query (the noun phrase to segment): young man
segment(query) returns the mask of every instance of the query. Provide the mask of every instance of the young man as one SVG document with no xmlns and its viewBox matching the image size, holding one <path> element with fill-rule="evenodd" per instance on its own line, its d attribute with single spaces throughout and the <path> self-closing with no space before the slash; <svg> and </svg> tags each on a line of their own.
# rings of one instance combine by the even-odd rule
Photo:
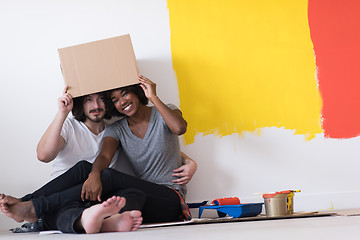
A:
<svg viewBox="0 0 360 240">
<path fill-rule="evenodd" d="M 52 178 L 59 176 L 73 166 L 80 160 L 85 160 L 92 163 L 98 154 L 100 145 L 102 145 L 104 130 L 106 126 L 104 119 L 111 119 L 107 113 L 103 99 L 102 93 L 88 95 L 73 99 L 67 92 L 65 87 L 63 94 L 58 100 L 58 111 L 54 119 L 40 140 L 37 147 L 37 156 L 40 161 L 47 163 L 52 162 L 53 166 Z M 114 156 L 111 167 L 113 167 L 116 161 L 118 156 Z M 67 117 L 71 110 L 74 117 Z"/>
<path fill-rule="evenodd" d="M 104 119 L 109 119 L 110 117 L 107 113 L 102 92 L 73 99 L 67 92 L 67 88 L 65 88 L 63 94 L 58 100 L 58 111 L 54 119 L 38 143 L 37 152 L 38 159 L 43 162 L 53 162 L 53 168 L 52 177 L 54 178 L 60 175 L 76 164 L 80 160 L 84 160 L 93 163 L 97 156 L 103 141 L 103 136 L 106 125 Z M 184 165 L 179 168 L 174 170 L 174 176 L 179 177 L 174 182 L 181 185 L 189 182 L 196 170 L 196 163 L 192 160 L 182 153 L 183 161 Z M 20 199 L 0 194 L 0 203 L 3 209 L 10 209 L 18 203 L 32 199 L 32 193 Z M 43 230 L 39 221 L 34 224 L 25 224 L 23 229 L 15 229 L 15 231 L 20 231 Z M 110 167 L 120 170 L 122 169 L 116 166 L 118 155 L 117 152 L 113 158 Z M 72 110 L 73 118 L 67 116 Z"/>
</svg>

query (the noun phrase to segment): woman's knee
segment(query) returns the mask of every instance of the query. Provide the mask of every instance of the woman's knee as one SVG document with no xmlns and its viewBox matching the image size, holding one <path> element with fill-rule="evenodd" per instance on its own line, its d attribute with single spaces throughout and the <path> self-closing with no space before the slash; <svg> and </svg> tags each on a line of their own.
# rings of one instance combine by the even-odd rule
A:
<svg viewBox="0 0 360 240">
<path fill-rule="evenodd" d="M 114 174 L 115 170 L 110 168 L 107 168 L 103 170 L 101 174 L 101 175 L 105 177 L 112 176 Z"/>
<path fill-rule="evenodd" d="M 103 185 L 106 184 L 112 184 L 113 182 L 116 171 L 115 170 L 110 168 L 108 168 L 104 169 L 101 173 L 101 180 Z"/>
</svg>

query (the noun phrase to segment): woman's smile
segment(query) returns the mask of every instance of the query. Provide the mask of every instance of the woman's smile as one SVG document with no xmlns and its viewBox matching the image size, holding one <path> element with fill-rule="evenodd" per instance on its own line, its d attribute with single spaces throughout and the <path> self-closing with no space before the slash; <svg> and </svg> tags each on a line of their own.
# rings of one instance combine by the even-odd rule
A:
<svg viewBox="0 0 360 240">
<path fill-rule="evenodd" d="M 122 109 L 123 112 L 127 112 L 130 111 L 133 105 L 133 103 L 131 103 L 129 104 L 123 108 Z"/>
</svg>

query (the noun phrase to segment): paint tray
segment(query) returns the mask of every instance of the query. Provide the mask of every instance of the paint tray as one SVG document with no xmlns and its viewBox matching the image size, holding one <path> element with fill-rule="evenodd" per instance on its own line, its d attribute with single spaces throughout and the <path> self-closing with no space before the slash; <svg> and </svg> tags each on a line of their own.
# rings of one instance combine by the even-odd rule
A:
<svg viewBox="0 0 360 240">
<path fill-rule="evenodd" d="M 200 219 L 202 214 L 205 209 L 213 209 L 217 210 L 217 211 L 228 215 L 231 217 L 235 218 L 246 217 L 250 217 L 259 215 L 262 211 L 262 207 L 263 203 L 245 203 L 247 204 L 231 205 L 210 205 L 200 206 L 199 209 L 199 217 Z"/>
</svg>

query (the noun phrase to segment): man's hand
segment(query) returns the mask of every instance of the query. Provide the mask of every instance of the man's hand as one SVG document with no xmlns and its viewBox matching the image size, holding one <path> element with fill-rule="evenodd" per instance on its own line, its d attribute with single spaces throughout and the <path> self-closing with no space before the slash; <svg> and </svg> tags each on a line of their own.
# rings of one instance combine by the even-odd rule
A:
<svg viewBox="0 0 360 240">
<path fill-rule="evenodd" d="M 174 170 L 173 169 L 174 174 L 171 175 L 173 176 L 180 177 L 177 179 L 172 181 L 172 182 L 180 185 L 184 185 L 188 183 L 192 178 L 195 173 L 197 168 L 197 164 L 193 161 L 189 161 L 188 163 Z"/>
<path fill-rule="evenodd" d="M 73 101 L 72 96 L 68 93 L 67 92 L 68 86 L 66 86 L 63 91 L 63 95 L 62 96 L 58 98 L 58 107 L 59 111 L 68 113 L 72 110 L 73 106 Z"/>
<path fill-rule="evenodd" d="M 97 201 L 101 202 L 102 185 L 101 183 L 100 174 L 91 172 L 93 173 L 90 173 L 88 178 L 84 183 L 82 189 L 81 195 L 81 199 L 84 201 L 86 200 Z"/>
</svg>

